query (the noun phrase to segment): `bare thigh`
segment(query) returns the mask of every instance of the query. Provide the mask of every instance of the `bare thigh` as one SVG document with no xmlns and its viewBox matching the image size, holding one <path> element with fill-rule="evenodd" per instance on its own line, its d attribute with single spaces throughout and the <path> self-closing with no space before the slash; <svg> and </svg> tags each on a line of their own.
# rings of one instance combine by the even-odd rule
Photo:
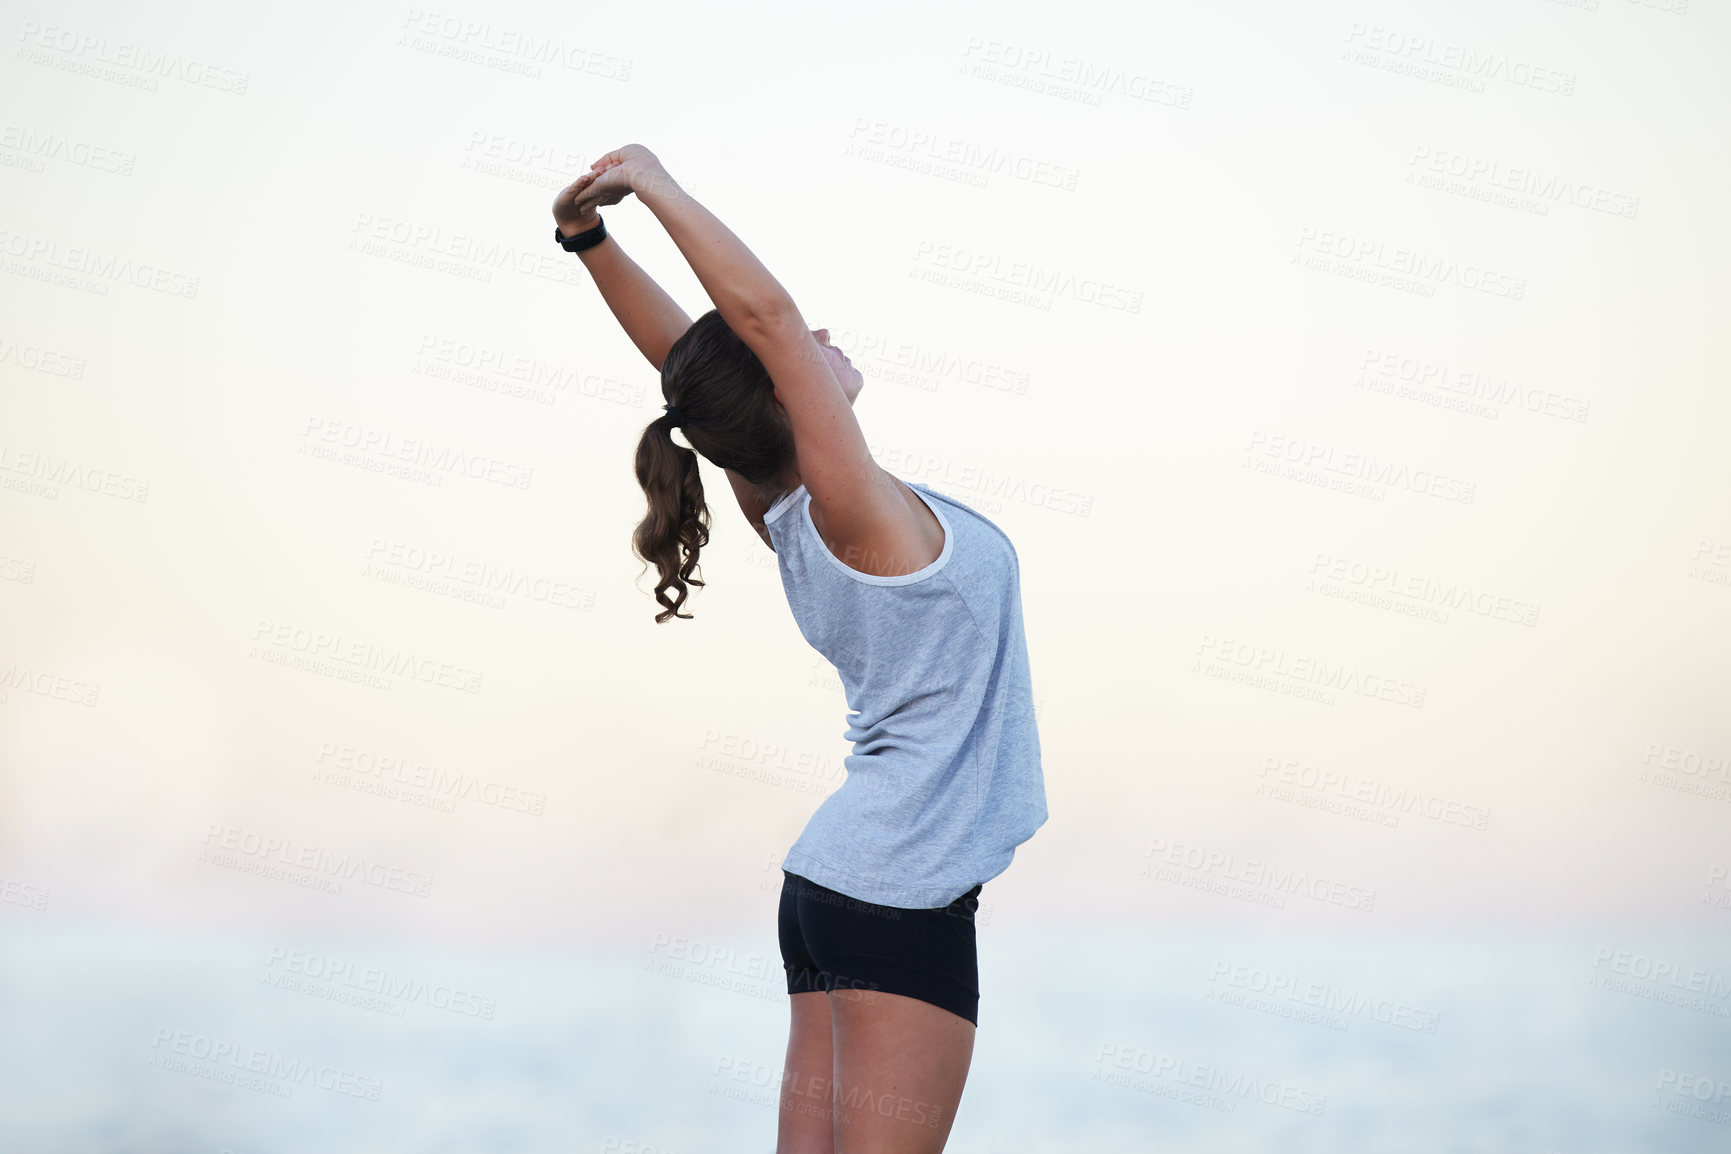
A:
<svg viewBox="0 0 1731 1154">
<path fill-rule="evenodd" d="M 834 1056 L 835 1154 L 935 1154 L 945 1148 L 971 1063 L 976 1028 L 968 1020 L 925 1001 L 896 994 L 859 989 L 838 989 L 829 994 Z"/>
<path fill-rule="evenodd" d="M 834 1154 L 833 1115 L 831 1100 L 831 1081 L 833 1076 L 832 1017 L 827 994 L 821 991 L 793 994 L 789 1040 L 781 1086 L 776 1154 Z"/>
</svg>

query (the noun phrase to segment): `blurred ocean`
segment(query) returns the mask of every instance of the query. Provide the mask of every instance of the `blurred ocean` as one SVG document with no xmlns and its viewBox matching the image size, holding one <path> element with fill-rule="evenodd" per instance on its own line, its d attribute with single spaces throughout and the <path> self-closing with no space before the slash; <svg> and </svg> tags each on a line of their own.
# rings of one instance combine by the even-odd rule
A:
<svg viewBox="0 0 1731 1154">
<path fill-rule="evenodd" d="M 8 909 L 0 923 L 0 1144 L 5 1154 L 407 1154 L 487 1151 L 493 1154 L 769 1154 L 788 1015 L 772 936 L 705 942 L 661 938 L 584 953 L 494 955 L 358 942 L 179 936 L 77 928 Z M 982 1005 L 975 1059 L 949 1148 L 959 1154 L 1329 1151 L 1681 1154 L 1731 1150 L 1731 956 L 1725 942 L 1616 932 L 1603 940 L 1518 937 L 1480 941 L 1143 932 L 1075 924 L 1013 928 L 982 925 Z"/>
</svg>

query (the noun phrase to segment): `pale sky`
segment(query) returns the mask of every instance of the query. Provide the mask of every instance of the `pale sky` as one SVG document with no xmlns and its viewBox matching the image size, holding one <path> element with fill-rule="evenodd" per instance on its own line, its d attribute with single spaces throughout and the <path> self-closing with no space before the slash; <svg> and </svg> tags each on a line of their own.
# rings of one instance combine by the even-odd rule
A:
<svg viewBox="0 0 1731 1154">
<path fill-rule="evenodd" d="M 0 79 L 4 321 L 0 321 L 0 882 L 50 892 L 53 917 L 165 927 L 275 925 L 394 938 L 634 942 L 645 932 L 760 927 L 777 861 L 838 775 L 846 703 L 794 626 L 772 561 L 706 465 L 715 526 L 691 620 L 657 626 L 628 539 L 643 506 L 629 463 L 660 386 L 550 230 L 554 190 L 609 148 L 641 142 L 749 245 L 866 374 L 857 412 L 880 463 L 983 511 L 1017 544 L 1051 819 L 984 892 L 1018 922 L 1217 923 L 1462 932 L 1499 924 L 1700 923 L 1702 889 L 1730 859 L 1731 529 L 1722 366 L 1709 341 L 1725 310 L 1724 13 L 1606 1 L 1521 3 L 1100 8 L 1055 22 L 1049 6 L 632 8 L 330 6 L 267 18 L 222 7 L 7 6 L 14 51 Z M 696 316 L 708 302 L 650 213 L 631 200 L 603 213 L 613 236 Z M 269 856 L 361 859 L 380 881 L 332 893 L 242 871 Z M 1279 912 L 1198 887 L 1221 881 L 1262 893 L 1294 876 L 1376 895 L 1372 910 L 1293 896 Z M 416 669 L 367 684 L 368 658 Z M 1150 862 L 1189 870 L 1182 885 L 1142 873 Z"/>
</svg>

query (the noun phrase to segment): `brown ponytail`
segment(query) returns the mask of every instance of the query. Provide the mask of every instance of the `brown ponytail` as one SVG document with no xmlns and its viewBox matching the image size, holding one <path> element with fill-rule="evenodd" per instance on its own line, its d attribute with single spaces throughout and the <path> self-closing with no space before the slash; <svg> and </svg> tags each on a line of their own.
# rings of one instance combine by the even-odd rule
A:
<svg viewBox="0 0 1731 1154">
<path fill-rule="evenodd" d="M 654 597 L 665 608 L 655 616 L 658 624 L 675 615 L 689 620 L 692 614 L 680 612 L 688 596 L 687 586 L 701 586 L 705 583 L 697 575 L 699 549 L 708 544 L 710 517 L 704 498 L 697 453 L 672 441 L 672 415 L 665 413 L 646 428 L 636 450 L 635 473 L 648 501 L 648 513 L 634 531 L 633 552 L 647 564 L 655 564 L 659 575 Z"/>
<path fill-rule="evenodd" d="M 649 504 L 647 513 L 633 534 L 635 555 L 658 570 L 656 623 L 693 616 L 680 611 L 689 596 L 688 587 L 705 584 L 698 576 L 698 553 L 709 541 L 710 514 L 704 499 L 698 455 L 750 482 L 766 505 L 787 488 L 789 467 L 796 461 L 791 426 L 761 361 L 712 308 L 674 342 L 662 364 L 662 393 L 679 411 L 679 427 L 693 448 L 684 448 L 672 439 L 674 415 L 665 413 L 647 426 L 636 449 L 635 472 Z"/>
</svg>

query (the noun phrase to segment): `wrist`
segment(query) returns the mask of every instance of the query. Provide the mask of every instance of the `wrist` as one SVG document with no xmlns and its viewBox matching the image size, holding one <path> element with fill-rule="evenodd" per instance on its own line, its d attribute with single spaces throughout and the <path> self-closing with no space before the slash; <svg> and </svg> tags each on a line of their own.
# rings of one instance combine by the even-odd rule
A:
<svg viewBox="0 0 1731 1154">
<path fill-rule="evenodd" d="M 687 196 L 683 189 L 664 167 L 658 164 L 652 167 L 640 170 L 632 174 L 630 181 L 632 189 L 639 199 L 646 202 L 652 199 L 677 199 Z"/>
<path fill-rule="evenodd" d="M 609 242 L 613 239 L 610 232 L 602 237 L 600 241 L 590 243 L 573 254 L 580 260 L 586 263 L 597 254 L 610 247 Z"/>
</svg>

